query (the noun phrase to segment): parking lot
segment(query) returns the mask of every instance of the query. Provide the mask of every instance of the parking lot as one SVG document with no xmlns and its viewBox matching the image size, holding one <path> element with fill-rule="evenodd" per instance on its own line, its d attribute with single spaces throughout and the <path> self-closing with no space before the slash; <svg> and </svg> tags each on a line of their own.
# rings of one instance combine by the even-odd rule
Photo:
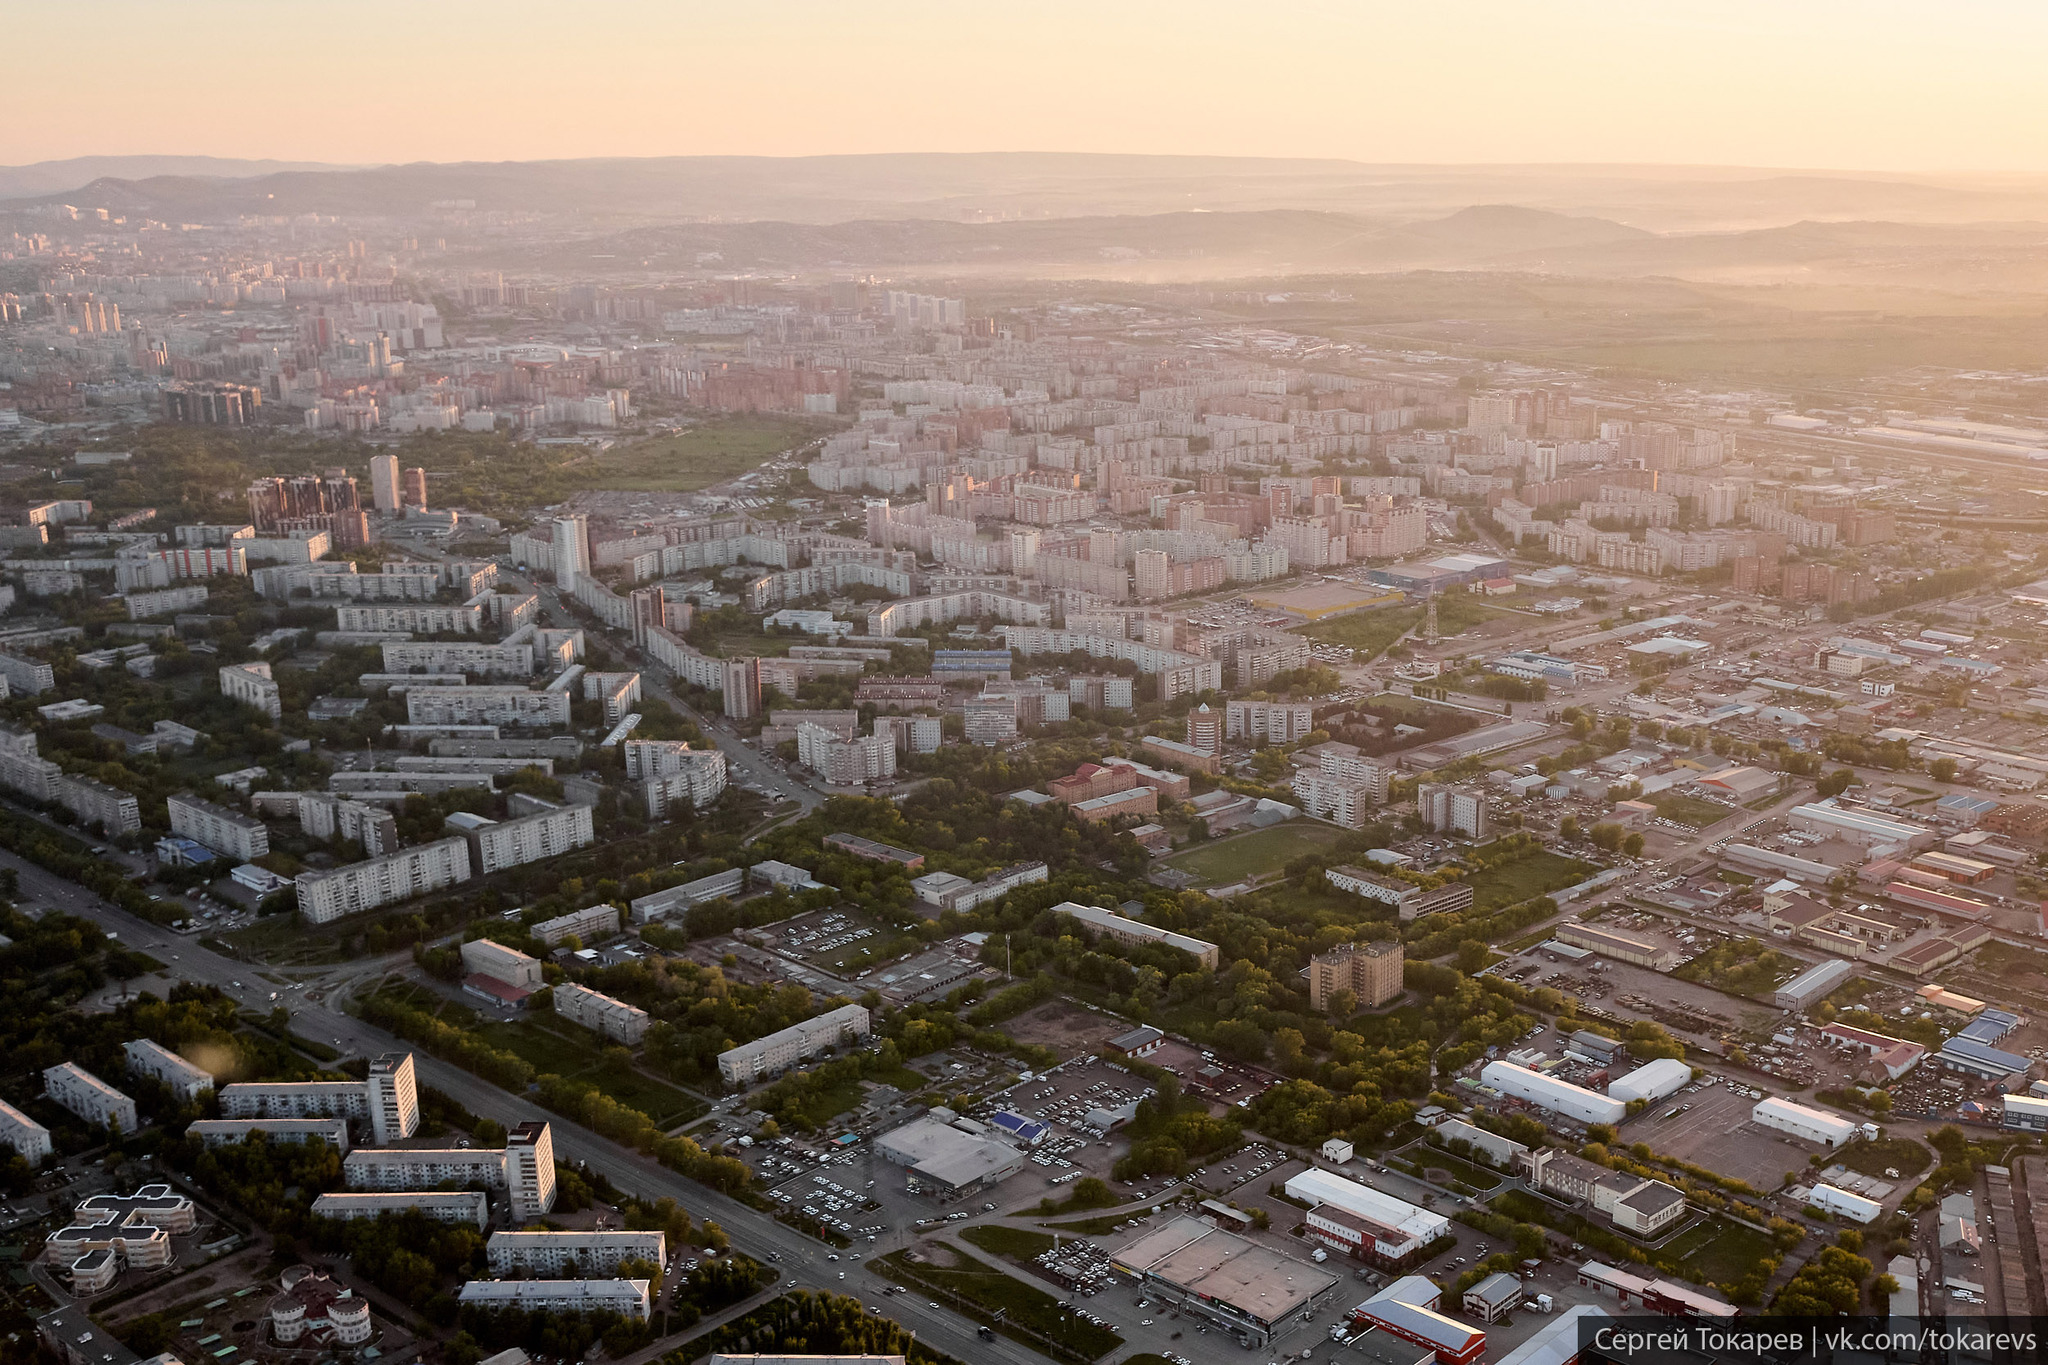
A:
<svg viewBox="0 0 2048 1365">
<path fill-rule="evenodd" d="M 1745 1181 L 1764 1191 L 1777 1189 L 1786 1171 L 1806 1171 L 1810 1155 L 1823 1149 L 1782 1132 L 1754 1124 L 1749 1116 L 1761 1092 L 1724 1081 L 1689 1093 L 1682 1091 L 1653 1106 L 1622 1129 L 1622 1142 L 1644 1141 L 1661 1154 L 1678 1158 Z M 1671 1108 L 1688 1104 L 1693 1106 L 1668 1119 L 1662 1118 Z"/>
</svg>

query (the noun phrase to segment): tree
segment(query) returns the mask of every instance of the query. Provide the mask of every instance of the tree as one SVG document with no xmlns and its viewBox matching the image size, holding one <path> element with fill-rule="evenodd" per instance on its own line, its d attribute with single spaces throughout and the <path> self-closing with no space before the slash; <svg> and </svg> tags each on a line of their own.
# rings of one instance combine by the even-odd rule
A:
<svg viewBox="0 0 2048 1365">
<path fill-rule="evenodd" d="M 1596 846 L 1604 851 L 1611 853 L 1619 851 L 1623 838 L 1623 830 L 1620 825 L 1609 822 L 1601 822 L 1593 826 L 1589 837 Z"/>
<path fill-rule="evenodd" d="M 1929 774 L 1937 782 L 1949 783 L 1955 780 L 1957 773 L 1957 765 L 1952 758 L 1938 758 L 1930 765 Z"/>
<path fill-rule="evenodd" d="M 1621 849 L 1622 853 L 1631 858 L 1639 857 L 1643 850 L 1645 841 L 1643 835 L 1639 832 L 1631 832 L 1622 840 Z"/>
<path fill-rule="evenodd" d="M 1560 822 L 1558 830 L 1560 839 L 1568 841 L 1577 841 L 1581 836 L 1581 828 L 1578 819 L 1574 816 L 1566 816 Z"/>
<path fill-rule="evenodd" d="M 1331 993 L 1327 1003 L 1330 1012 L 1339 1019 L 1350 1019 L 1356 1014 L 1358 1006 L 1356 993 L 1347 988 L 1340 988 Z"/>
<path fill-rule="evenodd" d="M 1836 770 L 1823 776 L 1816 783 L 1817 794 L 1824 799 L 1838 796 L 1857 780 L 1853 771 L 1845 768 Z"/>
</svg>

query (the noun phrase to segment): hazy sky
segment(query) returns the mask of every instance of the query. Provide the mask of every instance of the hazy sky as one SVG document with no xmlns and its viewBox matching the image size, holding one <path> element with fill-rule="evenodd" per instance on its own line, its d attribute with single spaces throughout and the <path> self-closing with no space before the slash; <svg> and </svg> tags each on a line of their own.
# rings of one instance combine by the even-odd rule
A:
<svg viewBox="0 0 2048 1365">
<path fill-rule="evenodd" d="M 1032 150 L 1321 156 L 1400 162 L 1647 162 L 1881 169 L 2048 171 L 2048 107 L 2038 90 L 2048 46 L 2048 7 L 2035 0 L 1771 0 L 1408 0 L 1029 0 L 648 0 L 406 0 L 202 0 L 45 3 L 9 6 L 10 68 L 0 105 L 0 164 L 95 154 L 173 153 L 358 162 L 640 155 Z"/>
</svg>

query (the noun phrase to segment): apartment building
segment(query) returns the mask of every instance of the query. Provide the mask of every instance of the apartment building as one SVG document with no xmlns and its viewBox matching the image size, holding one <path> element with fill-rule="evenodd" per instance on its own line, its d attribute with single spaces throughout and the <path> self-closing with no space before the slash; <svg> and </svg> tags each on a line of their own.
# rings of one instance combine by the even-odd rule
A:
<svg viewBox="0 0 2048 1365">
<path fill-rule="evenodd" d="M 1016 740 L 1019 735 L 1017 697 L 985 694 L 963 701 L 964 736 L 969 743 L 988 748 Z"/>
<path fill-rule="evenodd" d="M 1370 822 L 1388 787 L 1388 778 L 1384 773 L 1375 781 L 1344 778 L 1320 769 L 1302 769 L 1295 772 L 1290 788 L 1305 814 L 1353 829 L 1362 828 Z"/>
<path fill-rule="evenodd" d="M 892 778 L 896 775 L 896 748 L 891 735 L 856 736 L 850 739 L 841 739 L 831 729 L 806 722 L 797 727 L 799 761 L 821 775 L 828 783 L 847 785 Z"/>
<path fill-rule="evenodd" d="M 1313 704 L 1272 701 L 1233 701 L 1226 702 L 1224 738 L 1228 741 L 1256 743 L 1262 740 L 1272 744 L 1292 743 L 1305 739 L 1314 728 Z"/>
<path fill-rule="evenodd" d="M 526 678 L 535 673 L 537 664 L 535 644 L 528 640 L 514 643 L 403 641 L 386 642 L 381 647 L 385 673 L 456 673 L 489 677 Z"/>
<path fill-rule="evenodd" d="M 191 1103 L 215 1088 L 215 1079 L 209 1072 L 149 1039 L 135 1039 L 124 1044 L 124 1052 L 129 1070 L 150 1077 L 167 1087 L 181 1102 Z"/>
<path fill-rule="evenodd" d="M 269 853 L 268 831 L 262 821 L 220 806 L 187 792 L 173 794 L 166 799 L 172 835 L 191 839 L 218 855 L 247 863 Z"/>
<path fill-rule="evenodd" d="M 1426 783 L 1418 789 L 1418 808 L 1423 823 L 1432 829 L 1460 833 L 1472 839 L 1482 839 L 1492 831 L 1485 793 L 1477 790 Z"/>
<path fill-rule="evenodd" d="M 534 939 L 552 948 L 558 946 L 571 934 L 586 944 L 596 942 L 618 933 L 621 926 L 622 914 L 617 906 L 600 903 L 531 925 L 527 931 Z"/>
<path fill-rule="evenodd" d="M 272 676 L 271 665 L 263 661 L 222 666 L 218 672 L 220 690 L 223 696 L 250 706 L 273 719 L 280 719 L 282 713 L 280 691 Z"/>
<path fill-rule="evenodd" d="M 497 1278 L 520 1273 L 536 1278 L 582 1273 L 615 1274 L 626 1261 L 644 1261 L 658 1268 L 666 1266 L 666 1235 L 659 1231 L 609 1231 L 499 1231 L 492 1234 L 487 1244 L 488 1269 Z"/>
<path fill-rule="evenodd" d="M 470 1280 L 462 1286 L 457 1299 L 462 1306 L 475 1306 L 484 1310 L 515 1308 L 530 1311 L 575 1312 L 608 1312 L 643 1320 L 648 1316 L 650 1289 L 648 1280 L 530 1279 L 526 1280 Z"/>
<path fill-rule="evenodd" d="M 331 870 L 302 872 L 295 880 L 299 914 L 310 923 L 320 924 L 431 892 L 471 878 L 470 848 L 463 838 L 447 838 Z"/>
<path fill-rule="evenodd" d="M 821 1049 L 868 1037 L 872 1028 L 870 1012 L 863 1006 L 849 1003 L 759 1039 L 722 1052 L 717 1058 L 721 1076 L 730 1085 L 746 1084 L 784 1070 Z"/>
<path fill-rule="evenodd" d="M 407 719 L 411 725 L 492 725 L 539 728 L 568 725 L 572 701 L 566 692 L 537 690 L 521 686 L 481 685 L 409 687 L 406 693 Z"/>
<path fill-rule="evenodd" d="M 586 672 L 581 678 L 584 701 L 601 701 L 606 725 L 616 725 L 642 698 L 642 678 L 639 672 Z"/>
<path fill-rule="evenodd" d="M 55 687 L 53 664 L 24 658 L 0 651 L 0 679 L 4 679 L 10 695 L 38 695 Z"/>
<path fill-rule="evenodd" d="M 1070 915 L 1092 933 L 1127 946 L 1164 945 L 1189 953 L 1204 967 L 1214 970 L 1218 966 L 1219 952 L 1217 945 L 1127 918 L 1102 908 L 1064 901 L 1053 908 L 1053 913 Z"/>
<path fill-rule="evenodd" d="M 365 1081 L 232 1083 L 220 1091 L 220 1107 L 224 1117 L 235 1119 L 269 1119 L 344 1118 L 364 1121 L 373 1143 L 382 1146 L 411 1137 L 418 1130 L 419 1110 L 414 1062 L 411 1053 L 387 1053 L 372 1059 Z"/>
<path fill-rule="evenodd" d="M 0 1101 L 0 1143 L 10 1148 L 34 1166 L 38 1165 L 52 1154 L 53 1148 L 50 1132 L 46 1128 L 4 1101 Z"/>
<path fill-rule="evenodd" d="M 207 1147 L 239 1144 L 255 1133 L 264 1133 L 273 1144 L 299 1144 L 316 1139 L 326 1142 L 344 1155 L 351 1147 L 348 1122 L 344 1117 L 301 1119 L 224 1119 L 198 1120 L 188 1125 L 187 1135 L 198 1139 Z"/>
<path fill-rule="evenodd" d="M 560 1016 L 628 1046 L 636 1046 L 643 1040 L 651 1022 L 647 1012 L 585 987 L 564 982 L 553 989 L 553 1009 Z"/>
<path fill-rule="evenodd" d="M 470 847 L 470 864 L 474 875 L 485 876 L 511 867 L 558 856 L 594 842 L 593 813 L 591 806 L 576 804 L 500 821 L 485 821 L 469 826 L 465 835 Z"/>
<path fill-rule="evenodd" d="M 484 1191 L 405 1191 L 401 1192 L 330 1192 L 316 1196 L 310 1210 L 313 1216 L 346 1220 L 380 1217 L 385 1214 L 417 1211 L 431 1220 L 449 1224 L 468 1223 L 481 1230 L 490 1223 L 489 1197 Z"/>
<path fill-rule="evenodd" d="M 142 826 L 137 798 L 123 790 L 92 778 L 58 772 L 53 774 L 50 783 L 50 799 L 70 811 L 87 827 L 100 827 L 109 837 L 138 832 Z"/>
<path fill-rule="evenodd" d="M 1069 679 L 1070 704 L 1084 705 L 1095 711 L 1131 709 L 1134 703 L 1134 680 L 1116 675 L 1101 676 L 1079 676 Z"/>
<path fill-rule="evenodd" d="M 407 1190 L 430 1189 L 448 1182 L 457 1185 L 482 1184 L 494 1190 L 505 1187 L 505 1154 L 501 1151 L 467 1148 L 357 1148 L 344 1157 L 342 1168 L 346 1187 L 355 1190 Z"/>
<path fill-rule="evenodd" d="M 64 1062 L 43 1072 L 47 1098 L 94 1127 L 111 1127 L 122 1133 L 131 1133 L 137 1130 L 139 1123 L 134 1100 L 74 1063 Z"/>
<path fill-rule="evenodd" d="M 331 793 L 289 793 L 303 833 L 313 838 L 350 840 L 359 843 L 366 855 L 373 858 L 395 853 L 399 847 L 395 816 L 388 810 Z"/>
<path fill-rule="evenodd" d="M 483 603 L 473 601 L 458 605 L 409 604 L 389 605 L 340 605 L 336 607 L 336 629 L 345 632 L 408 632 L 424 634 L 453 633 L 477 633 L 483 626 Z"/>
<path fill-rule="evenodd" d="M 1337 991 L 1351 991 L 1356 1008 L 1375 1008 L 1399 997 L 1403 990 L 1404 948 L 1398 941 L 1379 941 L 1365 944 L 1340 945 L 1330 952 L 1312 957 L 1308 970 L 1311 1006 L 1319 1012 L 1329 1010 Z"/>
<path fill-rule="evenodd" d="M 526 1121 L 513 1126 L 509 1133 L 505 1150 L 506 1178 L 511 1214 L 515 1222 L 542 1217 L 552 1209 L 557 1191 L 551 1128 L 546 1122 Z"/>
</svg>

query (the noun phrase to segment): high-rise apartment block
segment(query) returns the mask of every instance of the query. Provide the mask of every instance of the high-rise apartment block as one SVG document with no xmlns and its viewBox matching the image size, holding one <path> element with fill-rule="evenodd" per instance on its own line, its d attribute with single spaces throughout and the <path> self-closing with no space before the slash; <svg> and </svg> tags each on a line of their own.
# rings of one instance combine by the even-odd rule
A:
<svg viewBox="0 0 2048 1365">
<path fill-rule="evenodd" d="M 383 1146 L 413 1136 L 420 1122 L 414 1062 L 411 1053 L 388 1053 L 371 1060 L 365 1081 L 232 1083 L 220 1091 L 221 1114 L 230 1119 L 296 1119 L 341 1117 L 366 1123 L 372 1143 Z"/>
<path fill-rule="evenodd" d="M 1404 949 L 1399 941 L 1380 941 L 1364 944 L 1343 945 L 1311 959 L 1309 970 L 1310 1001 L 1316 1011 L 1328 1011 L 1333 996 L 1340 990 L 1350 991 L 1358 1008 L 1375 1008 L 1397 998 L 1403 990 Z"/>
<path fill-rule="evenodd" d="M 370 470 L 374 508 L 381 513 L 396 513 L 401 508 L 399 461 L 395 455 L 382 454 L 371 457 Z"/>
<path fill-rule="evenodd" d="M 190 839 L 221 856 L 249 862 L 270 852 L 268 830 L 261 820 L 221 807 L 189 793 L 177 793 L 166 798 L 170 828 L 174 835 Z"/>
<path fill-rule="evenodd" d="M 1423 823 L 1432 829 L 1459 833 L 1473 839 L 1485 838 L 1491 831 L 1486 795 L 1481 791 L 1444 785 L 1426 784 L 1418 789 L 1418 809 Z"/>
<path fill-rule="evenodd" d="M 310 923 L 320 924 L 431 892 L 471 878 L 470 848 L 463 838 L 447 838 L 330 870 L 301 872 L 295 880 L 299 914 Z"/>
<path fill-rule="evenodd" d="M 500 821 L 488 821 L 468 825 L 464 837 L 469 841 L 471 875 L 485 876 L 507 868 L 553 857 L 586 846 L 594 841 L 593 812 L 591 806 L 576 804 Z"/>
<path fill-rule="evenodd" d="M 505 1150 L 506 1180 L 512 1217 L 516 1223 L 544 1216 L 552 1209 L 556 1196 L 556 1178 L 551 1129 L 546 1122 L 529 1120 L 515 1125 L 509 1132 Z"/>
</svg>

